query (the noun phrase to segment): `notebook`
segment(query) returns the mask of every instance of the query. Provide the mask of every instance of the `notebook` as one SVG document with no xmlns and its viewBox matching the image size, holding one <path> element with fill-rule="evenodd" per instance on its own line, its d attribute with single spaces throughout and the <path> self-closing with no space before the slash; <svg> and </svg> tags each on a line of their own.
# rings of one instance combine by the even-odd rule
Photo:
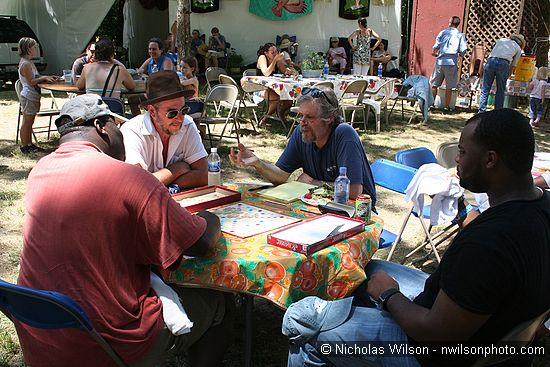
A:
<svg viewBox="0 0 550 367">
<path fill-rule="evenodd" d="M 298 199 L 304 194 L 308 193 L 309 189 L 318 187 L 317 186 L 296 181 L 292 181 L 273 187 L 258 191 L 258 195 L 266 198 L 283 202 L 287 203 Z"/>
</svg>

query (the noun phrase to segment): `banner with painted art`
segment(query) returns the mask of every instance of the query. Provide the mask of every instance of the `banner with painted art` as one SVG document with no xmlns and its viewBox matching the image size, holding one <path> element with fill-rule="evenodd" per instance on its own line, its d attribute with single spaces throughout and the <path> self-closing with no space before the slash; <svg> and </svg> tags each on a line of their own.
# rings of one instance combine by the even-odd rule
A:
<svg viewBox="0 0 550 367">
<path fill-rule="evenodd" d="M 211 12 L 219 10 L 219 0 L 192 0 L 191 3 L 191 11 L 194 13 L 204 13 Z"/>
<path fill-rule="evenodd" d="M 250 0 L 249 11 L 251 13 L 264 18 L 272 20 L 290 20 L 312 13 L 313 4 L 313 0 L 278 0 L 274 1 L 258 0 Z"/>
<path fill-rule="evenodd" d="M 339 0 L 339 17 L 346 19 L 356 19 L 369 16 L 369 12 L 370 0 Z"/>
</svg>

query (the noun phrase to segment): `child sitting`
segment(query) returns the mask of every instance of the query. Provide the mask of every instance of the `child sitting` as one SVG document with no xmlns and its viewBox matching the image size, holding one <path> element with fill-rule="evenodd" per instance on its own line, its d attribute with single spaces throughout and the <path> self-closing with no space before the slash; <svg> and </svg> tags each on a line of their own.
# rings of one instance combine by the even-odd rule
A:
<svg viewBox="0 0 550 367">
<path fill-rule="evenodd" d="M 546 67 L 540 67 L 530 83 L 529 87 L 531 90 L 530 97 L 529 110 L 529 114 L 530 122 L 531 126 L 537 126 L 544 112 L 544 105 L 543 105 L 545 94 L 546 84 L 547 86 L 548 68 Z"/>
<path fill-rule="evenodd" d="M 340 70 L 340 74 L 344 74 L 346 68 L 347 62 L 345 49 L 339 45 L 339 39 L 336 37 L 330 37 L 330 47 L 327 53 L 327 57 L 329 65 L 333 66 L 339 64 Z"/>
</svg>

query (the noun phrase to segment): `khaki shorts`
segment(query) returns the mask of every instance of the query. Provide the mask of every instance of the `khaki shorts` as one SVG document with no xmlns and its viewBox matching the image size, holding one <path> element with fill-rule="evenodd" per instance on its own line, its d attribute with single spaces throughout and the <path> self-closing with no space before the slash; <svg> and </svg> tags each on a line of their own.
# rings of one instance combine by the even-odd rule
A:
<svg viewBox="0 0 550 367">
<path fill-rule="evenodd" d="M 229 302 L 234 302 L 234 297 L 233 293 L 229 293 L 199 288 L 186 288 L 170 284 L 171 288 L 177 292 L 184 308 L 189 318 L 193 322 L 193 326 L 190 333 L 177 336 L 173 335 L 165 326 L 158 335 L 156 340 L 149 352 L 138 361 L 130 364 L 133 367 L 145 367 L 153 366 L 171 355 L 179 355 L 185 352 L 188 348 L 199 340 L 209 328 L 219 325 L 223 321 L 226 314 L 226 307 L 235 307 L 227 304 Z"/>
<path fill-rule="evenodd" d="M 40 100 L 36 101 L 34 101 L 30 100 L 25 97 L 21 96 L 20 101 L 21 108 L 22 112 L 26 115 L 35 115 L 39 112 L 40 108 Z"/>
<path fill-rule="evenodd" d="M 458 70 L 456 65 L 436 65 L 431 76 L 430 80 L 430 84 L 434 87 L 440 87 L 444 78 L 445 80 L 446 88 L 456 88 L 458 81 Z"/>
</svg>

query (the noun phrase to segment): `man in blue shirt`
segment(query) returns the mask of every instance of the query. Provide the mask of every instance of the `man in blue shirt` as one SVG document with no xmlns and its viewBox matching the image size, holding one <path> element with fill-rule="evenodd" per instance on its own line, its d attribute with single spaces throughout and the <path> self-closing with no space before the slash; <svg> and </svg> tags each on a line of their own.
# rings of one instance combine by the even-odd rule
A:
<svg viewBox="0 0 550 367">
<path fill-rule="evenodd" d="M 437 90 L 445 78 L 446 88 L 444 110 L 449 110 L 452 94 L 452 89 L 457 87 L 458 79 L 458 55 L 463 56 L 467 49 L 465 35 L 457 29 L 460 23 L 460 17 L 454 16 L 449 19 L 449 26 L 438 34 L 432 51 L 432 55 L 438 57 L 430 81 L 434 98 L 437 94 Z"/>
<path fill-rule="evenodd" d="M 333 90 L 329 88 L 304 88 L 300 97 L 297 102 L 299 107 L 299 127 L 295 129 L 282 155 L 274 165 L 261 160 L 243 145 L 239 144 L 238 151 L 231 149 L 229 157 L 234 164 L 244 166 L 252 166 L 266 179 L 275 184 L 281 184 L 286 182 L 292 172 L 299 168 L 303 168 L 303 173 L 298 177 L 298 181 L 319 185 L 325 182 L 333 183 L 339 174 L 339 167 L 347 167 L 347 175 L 350 180 L 350 199 L 355 199 L 359 194 L 364 193 L 370 195 L 374 206 L 376 199 L 376 195 L 373 177 L 361 140 L 355 130 L 348 124 L 342 123 L 339 113 L 338 102 Z"/>
</svg>

